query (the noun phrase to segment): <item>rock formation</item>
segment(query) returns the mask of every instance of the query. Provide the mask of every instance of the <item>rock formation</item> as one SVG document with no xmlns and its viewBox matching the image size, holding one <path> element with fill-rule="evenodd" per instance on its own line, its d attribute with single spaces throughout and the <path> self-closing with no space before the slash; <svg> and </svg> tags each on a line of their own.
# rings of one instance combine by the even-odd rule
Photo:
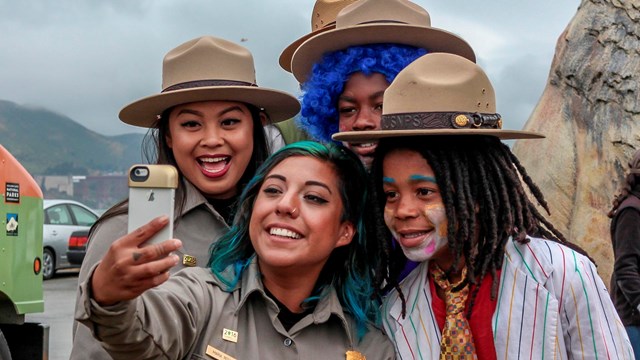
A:
<svg viewBox="0 0 640 360">
<path fill-rule="evenodd" d="M 623 180 L 634 150 L 640 148 L 640 3 L 636 0 L 583 0 L 575 16 L 558 40 L 547 84 L 542 96 L 524 128 L 545 134 L 546 140 L 523 140 L 516 142 L 513 149 L 545 195 L 550 207 L 552 222 L 571 240 L 586 249 L 598 265 L 598 271 L 607 285 L 613 268 L 613 258 L 609 230 L 610 219 L 606 216 L 614 196 Z"/>
</svg>

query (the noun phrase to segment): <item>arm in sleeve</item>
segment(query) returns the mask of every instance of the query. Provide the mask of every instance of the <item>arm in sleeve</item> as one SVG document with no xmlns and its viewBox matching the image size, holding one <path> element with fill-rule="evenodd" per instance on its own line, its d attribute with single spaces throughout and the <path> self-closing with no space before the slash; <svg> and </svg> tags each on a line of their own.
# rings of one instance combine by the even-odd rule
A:
<svg viewBox="0 0 640 360">
<path fill-rule="evenodd" d="M 101 342 L 103 346 L 114 359 L 179 359 L 188 354 L 209 317 L 208 311 L 212 308 L 210 298 L 206 289 L 207 283 L 191 272 L 181 271 L 171 276 L 167 282 L 156 288 L 147 291 L 136 299 L 119 303 L 108 307 L 102 307 L 90 298 L 90 276 L 80 286 L 79 303 L 75 315 L 76 319 L 91 329 L 93 336 Z M 93 275 L 94 267 L 89 275 Z"/>
<path fill-rule="evenodd" d="M 587 258 L 572 251 L 572 255 L 568 256 L 565 263 L 566 269 L 566 280 L 564 291 L 563 309 L 561 313 L 563 332 L 568 358 L 594 359 L 598 358 L 619 359 L 626 359 L 633 358 L 633 351 L 625 329 L 617 313 L 602 279 L 598 275 L 594 264 Z"/>
<path fill-rule="evenodd" d="M 632 208 L 626 208 L 618 215 L 616 231 L 614 235 L 615 239 L 614 243 L 615 245 L 614 252 L 616 255 L 614 266 L 615 279 L 618 287 L 628 302 L 634 307 L 640 310 L 640 212 Z"/>
</svg>

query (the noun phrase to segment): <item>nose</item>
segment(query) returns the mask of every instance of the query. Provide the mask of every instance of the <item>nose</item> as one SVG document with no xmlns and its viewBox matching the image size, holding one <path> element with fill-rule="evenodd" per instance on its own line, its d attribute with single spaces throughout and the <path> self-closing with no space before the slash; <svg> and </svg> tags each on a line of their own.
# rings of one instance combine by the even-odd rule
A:
<svg viewBox="0 0 640 360">
<path fill-rule="evenodd" d="M 419 209 L 416 203 L 409 197 L 399 197 L 398 202 L 396 209 L 395 217 L 399 219 L 408 219 L 417 217 L 419 214 Z"/>
<path fill-rule="evenodd" d="M 220 146 L 224 144 L 224 140 L 221 129 L 214 126 L 206 126 L 203 131 L 201 140 L 200 141 L 200 145 L 208 147 L 215 147 Z"/>
<path fill-rule="evenodd" d="M 280 216 L 288 216 L 292 218 L 297 218 L 299 215 L 299 204 L 294 195 L 285 193 L 278 202 L 276 206 L 276 214 Z"/>
<path fill-rule="evenodd" d="M 380 120 L 380 116 L 374 112 L 374 110 L 367 107 L 364 107 L 360 109 L 352 126 L 352 131 L 357 131 L 374 130 L 379 127 Z"/>
</svg>

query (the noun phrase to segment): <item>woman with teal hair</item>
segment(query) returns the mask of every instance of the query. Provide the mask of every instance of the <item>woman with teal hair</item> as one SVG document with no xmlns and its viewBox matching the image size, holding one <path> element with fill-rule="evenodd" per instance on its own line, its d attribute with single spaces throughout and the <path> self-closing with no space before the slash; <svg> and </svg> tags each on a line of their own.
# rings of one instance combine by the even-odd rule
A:
<svg viewBox="0 0 640 360">
<path fill-rule="evenodd" d="M 264 163 L 243 191 L 231 229 L 212 247 L 209 268 L 189 268 L 176 273 L 169 279 L 168 270 L 178 262 L 172 252 L 180 248 L 180 241 L 175 239 L 144 247 L 139 246 L 168 222 L 165 218 L 159 218 L 114 242 L 107 254 L 81 287 L 81 305 L 75 317 L 90 328 L 114 358 L 151 358 L 162 357 L 178 359 L 209 355 L 215 358 L 255 358 L 256 353 L 265 358 L 282 358 L 289 354 L 298 358 L 309 358 L 321 353 L 323 358 L 347 358 L 390 359 L 395 357 L 392 344 L 381 331 L 373 326 L 377 321 L 378 291 L 382 284 L 381 251 L 370 219 L 367 173 L 355 155 L 339 145 L 299 142 L 281 149 Z"/>
</svg>

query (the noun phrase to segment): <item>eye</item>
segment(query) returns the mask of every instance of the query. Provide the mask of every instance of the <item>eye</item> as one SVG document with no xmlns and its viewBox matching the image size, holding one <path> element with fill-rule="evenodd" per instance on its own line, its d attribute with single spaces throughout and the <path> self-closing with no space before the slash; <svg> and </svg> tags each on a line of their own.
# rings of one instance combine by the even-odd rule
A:
<svg viewBox="0 0 640 360">
<path fill-rule="evenodd" d="M 241 122 L 241 120 L 232 118 L 228 118 L 230 119 L 225 119 L 221 121 L 221 125 L 224 127 L 230 127 Z"/>
<path fill-rule="evenodd" d="M 388 203 L 395 201 L 398 197 L 398 193 L 395 191 L 390 191 L 390 190 L 384 192 L 387 204 Z"/>
<path fill-rule="evenodd" d="M 267 194 L 268 195 L 274 195 L 281 194 L 282 192 L 280 189 L 274 186 L 269 186 L 263 189 L 263 193 Z"/>
<path fill-rule="evenodd" d="M 375 111 L 379 111 L 382 112 L 383 108 L 383 104 L 382 102 L 380 103 L 375 105 L 374 109 Z"/>
<path fill-rule="evenodd" d="M 187 120 L 182 122 L 181 121 L 181 126 L 185 128 L 196 128 L 200 126 L 201 126 L 200 122 L 195 120 Z"/>
<path fill-rule="evenodd" d="M 338 112 L 342 115 L 348 115 L 352 114 L 356 112 L 356 108 L 354 107 L 349 106 L 347 107 L 339 107 Z"/>
<path fill-rule="evenodd" d="M 309 194 L 304 196 L 305 199 L 317 204 L 323 204 L 328 203 L 328 200 L 327 200 L 320 196 L 311 194 Z"/>
<path fill-rule="evenodd" d="M 426 188 L 419 188 L 416 190 L 416 194 L 421 197 L 425 197 L 430 195 L 436 193 L 436 191 L 432 189 Z"/>
</svg>

